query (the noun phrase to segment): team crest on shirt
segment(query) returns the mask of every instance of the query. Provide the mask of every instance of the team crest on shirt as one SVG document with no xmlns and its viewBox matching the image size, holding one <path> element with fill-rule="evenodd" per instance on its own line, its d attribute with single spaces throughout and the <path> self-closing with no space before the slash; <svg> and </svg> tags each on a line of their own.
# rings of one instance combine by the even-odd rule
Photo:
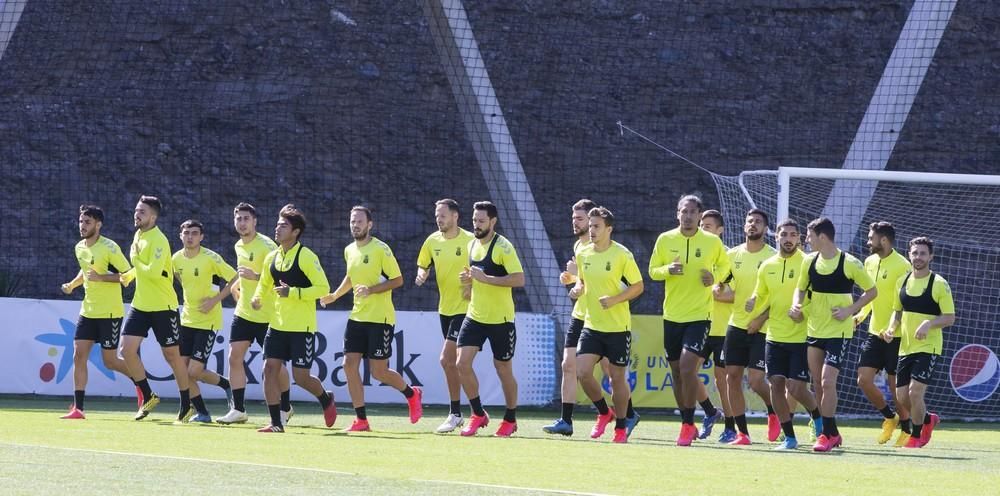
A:
<svg viewBox="0 0 1000 496">
<path fill-rule="evenodd" d="M 251 263 L 254 259 L 254 252 L 250 252 L 249 255 L 249 261 L 251 261 Z"/>
<path fill-rule="evenodd" d="M 887 279 L 888 273 L 887 275 L 887 271 L 883 271 L 882 274 L 882 279 Z"/>
<path fill-rule="evenodd" d="M 790 269 L 788 273 L 788 278 L 793 278 L 795 277 L 795 273 L 794 269 Z"/>
<path fill-rule="evenodd" d="M 611 271 L 611 264 L 609 260 L 606 264 L 605 269 L 607 271 Z"/>
<path fill-rule="evenodd" d="M 735 262 L 734 263 L 735 269 L 740 269 L 742 264 L 742 262 L 741 261 L 737 261 Z"/>
<path fill-rule="evenodd" d="M 695 254 L 696 258 L 700 258 L 701 256 L 701 252 L 700 248 L 696 248 Z"/>
<path fill-rule="evenodd" d="M 366 253 L 363 258 L 363 262 L 364 264 L 368 264 L 369 262 L 369 257 Z"/>
<path fill-rule="evenodd" d="M 435 248 L 434 251 L 434 256 L 436 257 L 440 255 L 441 250 L 439 248 Z"/>
<path fill-rule="evenodd" d="M 584 267 L 584 269 L 589 269 L 590 263 L 589 261 L 583 263 Z"/>
<path fill-rule="evenodd" d="M 199 269 L 196 267 L 195 266 L 194 272 L 194 276 L 197 277 L 199 276 Z"/>
<path fill-rule="evenodd" d="M 462 256 L 461 247 L 456 247 L 455 254 L 457 256 Z"/>
</svg>

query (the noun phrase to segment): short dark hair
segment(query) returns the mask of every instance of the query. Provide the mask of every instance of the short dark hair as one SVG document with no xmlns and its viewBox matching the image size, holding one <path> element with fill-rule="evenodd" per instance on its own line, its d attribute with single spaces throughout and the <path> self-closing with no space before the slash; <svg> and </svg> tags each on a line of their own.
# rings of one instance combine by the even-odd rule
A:
<svg viewBox="0 0 1000 496">
<path fill-rule="evenodd" d="M 104 214 L 102 209 L 95 205 L 83 204 L 85 205 L 80 205 L 79 210 L 80 214 L 90 217 L 98 222 L 103 222 L 104 218 Z"/>
<path fill-rule="evenodd" d="M 703 220 L 707 218 L 711 218 L 716 219 L 719 225 L 724 227 L 724 221 L 723 216 L 720 211 L 714 209 L 710 209 L 705 211 L 701 215 L 701 219 Z"/>
<path fill-rule="evenodd" d="M 748 217 L 752 215 L 758 215 L 762 217 L 764 221 L 766 227 L 769 223 L 769 218 L 767 214 L 762 210 L 758 208 L 752 208 L 747 212 L 746 216 Z"/>
<path fill-rule="evenodd" d="M 575 203 L 572 208 L 574 211 L 581 210 L 588 213 L 588 217 L 593 209 L 598 208 L 598 205 L 594 201 L 587 199 L 581 199 Z"/>
<path fill-rule="evenodd" d="M 482 201 L 474 203 L 473 207 L 474 211 L 485 211 L 489 219 L 493 219 L 498 217 L 498 209 L 492 202 L 488 201 Z"/>
<path fill-rule="evenodd" d="M 933 255 L 934 251 L 933 248 L 934 242 L 928 237 L 924 236 L 920 236 L 912 239 L 909 241 L 909 245 L 911 248 L 916 245 L 924 245 L 927 247 L 929 254 Z"/>
<path fill-rule="evenodd" d="M 300 230 L 297 240 L 304 233 L 306 226 L 306 218 L 303 212 L 293 204 L 286 204 L 279 212 L 279 216 L 287 221 L 291 224 L 293 230 L 296 229 Z"/>
<path fill-rule="evenodd" d="M 460 208 L 459 204 L 456 200 L 447 198 L 436 201 L 434 205 L 443 205 L 447 207 L 450 211 L 456 213 L 460 213 Z"/>
<path fill-rule="evenodd" d="M 694 202 L 697 207 L 699 212 L 702 212 L 704 208 L 702 201 L 698 196 L 691 194 L 685 195 L 680 198 L 677 204 L 678 211 L 684 203 L 689 202 Z"/>
<path fill-rule="evenodd" d="M 887 238 L 892 245 L 895 241 L 895 230 L 893 225 L 886 221 L 878 221 L 870 223 L 870 229 L 878 235 Z"/>
<path fill-rule="evenodd" d="M 815 219 L 808 224 L 807 229 L 812 231 L 818 235 L 826 235 L 831 241 L 835 239 L 835 225 L 828 217 L 821 217 L 816 219 Z"/>
<path fill-rule="evenodd" d="M 246 202 L 240 202 L 234 209 L 234 215 L 240 212 L 246 212 L 250 213 L 252 217 L 257 218 L 258 216 L 257 212 L 254 206 Z"/>
<path fill-rule="evenodd" d="M 364 212 L 368 221 L 373 221 L 373 215 L 371 209 L 365 206 L 356 205 L 351 208 L 351 212 L 359 211 Z"/>
<path fill-rule="evenodd" d="M 139 202 L 145 204 L 153 209 L 158 216 L 162 210 L 162 204 L 158 197 L 145 195 L 141 195 L 139 201 Z"/>
<path fill-rule="evenodd" d="M 791 219 L 786 219 L 779 223 L 776 227 L 776 231 L 780 231 L 783 227 L 793 227 L 797 232 L 801 232 L 799 225 L 795 220 Z"/>
<path fill-rule="evenodd" d="M 189 228 L 198 228 L 201 233 L 204 234 L 204 230 L 203 223 L 197 220 L 189 219 L 185 221 L 180 225 L 180 230 L 182 231 Z"/>
<path fill-rule="evenodd" d="M 614 226 L 615 218 L 612 212 L 608 209 L 602 206 L 600 207 L 596 207 L 589 210 L 588 215 L 590 217 L 598 217 L 602 218 L 607 226 Z"/>
</svg>

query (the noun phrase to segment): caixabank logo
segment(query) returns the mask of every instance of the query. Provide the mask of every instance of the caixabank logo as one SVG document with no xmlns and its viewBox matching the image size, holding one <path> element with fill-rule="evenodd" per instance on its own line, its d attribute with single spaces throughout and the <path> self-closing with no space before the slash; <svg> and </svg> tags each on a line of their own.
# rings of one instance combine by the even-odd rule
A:
<svg viewBox="0 0 1000 496">
<path fill-rule="evenodd" d="M 46 383 L 53 381 L 60 383 L 72 369 L 73 363 L 74 341 L 76 325 L 68 320 L 59 318 L 58 323 L 63 333 L 44 333 L 35 336 L 35 340 L 48 345 L 47 356 L 52 360 L 42 362 L 39 371 L 39 378 Z M 96 369 L 111 380 L 115 380 L 114 373 L 105 367 L 101 355 L 101 347 L 95 344 L 92 348 L 87 360 L 96 367 Z"/>
<path fill-rule="evenodd" d="M 949 375 L 951 384 L 956 394 L 963 399 L 970 402 L 981 402 L 991 397 L 996 391 L 1000 382 L 1000 361 L 991 349 L 985 346 L 977 344 L 970 344 L 961 348 L 951 360 Z"/>
</svg>

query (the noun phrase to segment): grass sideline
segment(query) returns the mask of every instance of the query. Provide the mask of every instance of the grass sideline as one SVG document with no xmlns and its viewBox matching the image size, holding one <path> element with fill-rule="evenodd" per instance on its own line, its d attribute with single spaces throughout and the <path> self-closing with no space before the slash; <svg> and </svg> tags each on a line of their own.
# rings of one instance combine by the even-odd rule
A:
<svg viewBox="0 0 1000 496">
<path fill-rule="evenodd" d="M 472 439 L 431 433 L 447 412 L 441 408 L 427 408 L 422 422 L 410 425 L 403 407 L 371 406 L 368 413 L 374 432 L 347 435 L 338 430 L 348 425 L 353 413 L 348 404 L 338 405 L 341 415 L 334 429 L 324 428 L 318 404 L 295 403 L 296 413 L 286 434 L 256 434 L 255 429 L 267 416 L 259 401 L 250 405 L 251 423 L 242 426 L 172 425 L 176 400 L 166 400 L 143 422 L 131 420 L 136 404 L 128 399 L 87 399 L 87 421 L 58 420 L 72 399 L 0 396 L 0 414 L 7 424 L 0 435 L 0 483 L 5 494 L 98 494 L 138 492 L 145 494 L 227 493 L 256 494 L 308 494 L 309 489 L 342 494 L 712 494 L 717 493 L 774 495 L 781 493 L 902 495 L 928 491 L 937 494 L 981 494 L 1000 485 L 1000 430 L 996 424 L 942 423 L 929 447 L 919 450 L 900 450 L 873 444 L 878 425 L 872 421 L 849 421 L 842 424 L 846 447 L 831 454 L 816 454 L 803 447 L 797 453 L 775 453 L 764 439 L 763 419 L 755 419 L 750 428 L 756 444 L 738 449 L 702 440 L 690 448 L 674 447 L 678 418 L 652 414 L 644 415 L 628 446 L 611 445 L 610 430 L 600 442 L 588 439 L 593 417 L 589 409 L 580 409 L 574 437 L 549 437 L 540 428 L 558 415 L 555 411 L 527 410 L 519 412 L 519 431 L 512 440 L 482 436 Z M 214 416 L 226 413 L 223 402 L 208 402 Z M 800 439 L 806 439 L 805 419 L 796 422 Z M 502 411 L 496 407 L 488 433 L 492 433 Z"/>
</svg>

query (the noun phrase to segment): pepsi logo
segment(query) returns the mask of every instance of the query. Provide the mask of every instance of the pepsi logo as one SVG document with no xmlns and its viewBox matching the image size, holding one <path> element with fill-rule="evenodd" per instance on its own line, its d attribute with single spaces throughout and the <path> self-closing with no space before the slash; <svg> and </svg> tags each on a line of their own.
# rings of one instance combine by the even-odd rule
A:
<svg viewBox="0 0 1000 496">
<path fill-rule="evenodd" d="M 951 362 L 949 374 L 952 387 L 958 396 L 969 402 L 981 402 L 991 397 L 1000 385 L 1000 361 L 991 349 L 985 346 L 977 344 L 970 344 L 963 347 L 956 353 Z"/>
</svg>

